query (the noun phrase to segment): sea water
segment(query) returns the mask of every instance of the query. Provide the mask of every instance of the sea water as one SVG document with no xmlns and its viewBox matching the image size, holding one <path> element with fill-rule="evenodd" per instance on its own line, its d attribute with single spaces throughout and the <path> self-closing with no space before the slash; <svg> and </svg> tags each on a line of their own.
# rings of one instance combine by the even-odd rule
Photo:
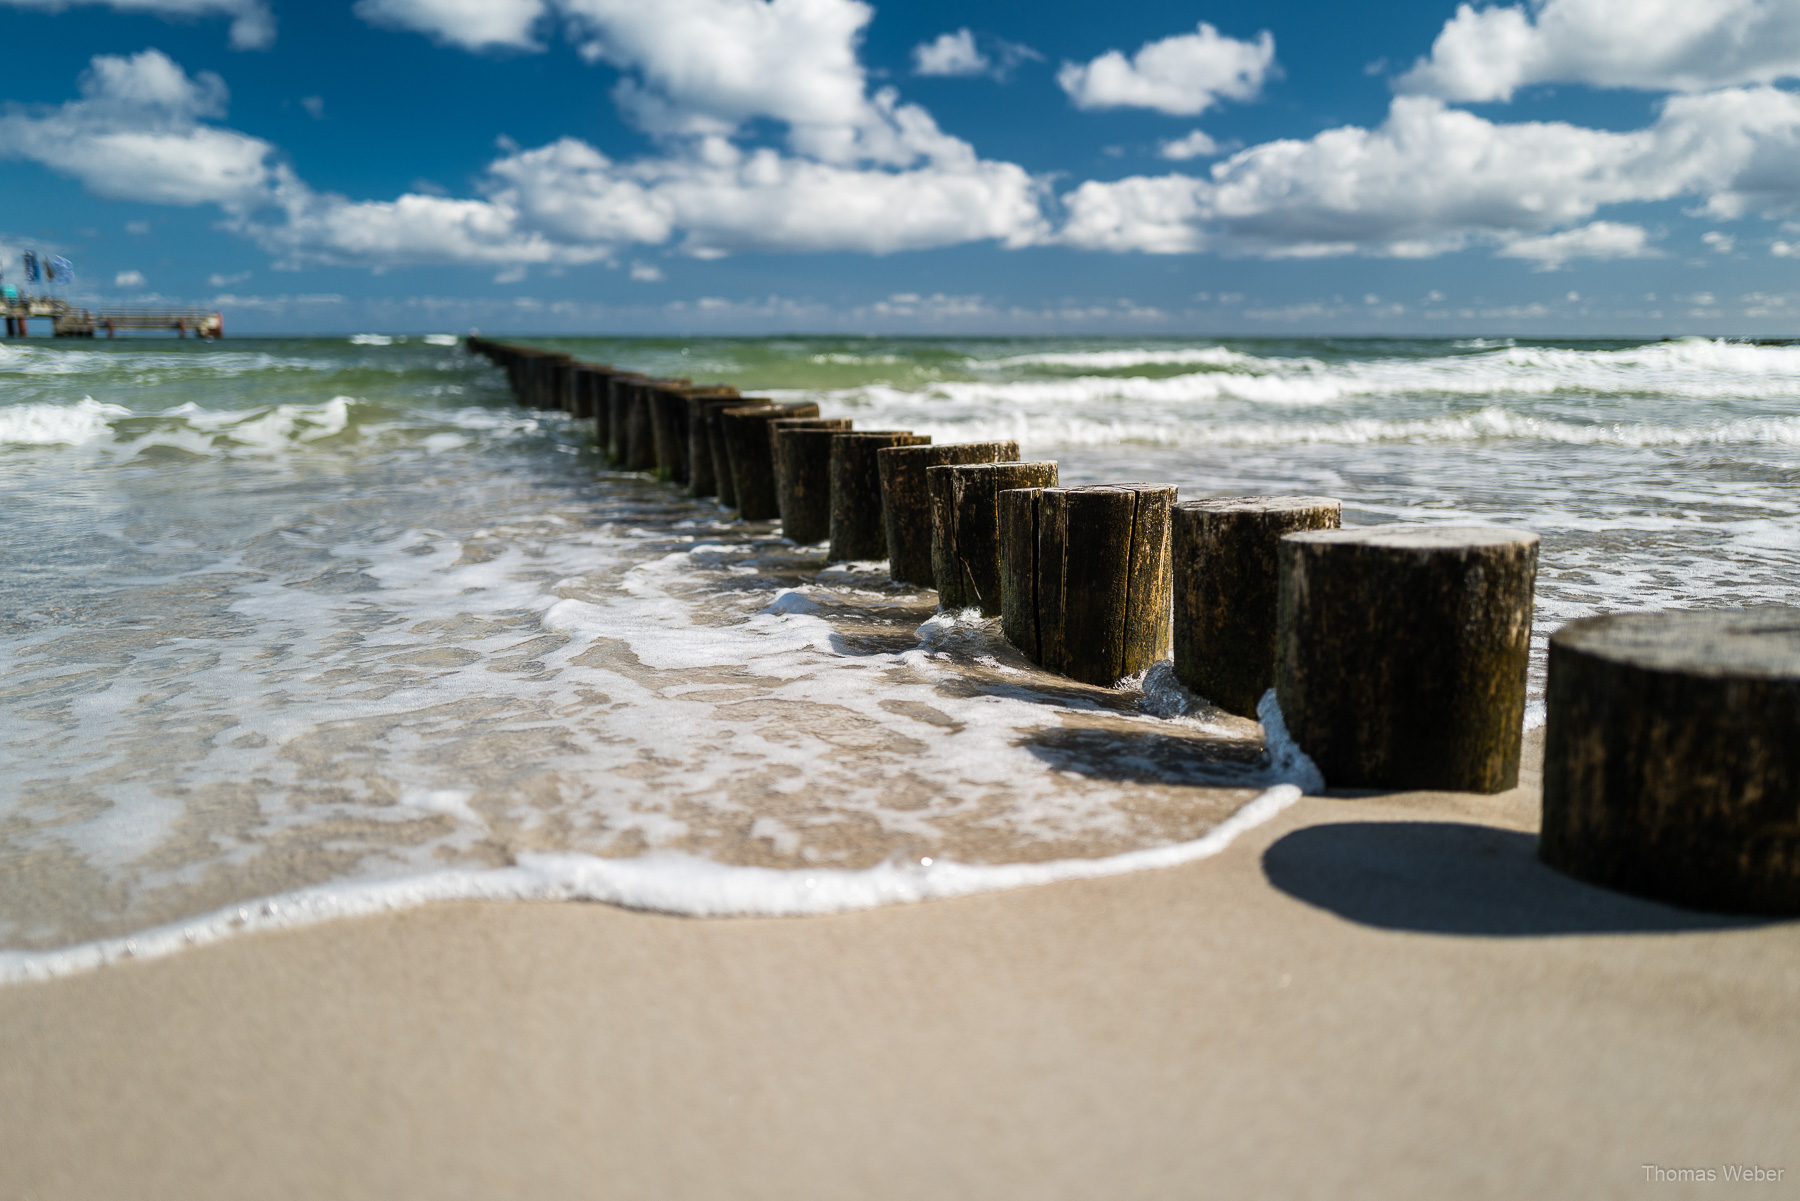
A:
<svg viewBox="0 0 1800 1201">
<path fill-rule="evenodd" d="M 1201 858 L 1293 798 L 1306 766 L 1264 748 L 1261 729 L 1181 691 L 1164 667 L 1112 690 L 1073 685 L 1034 669 L 979 618 L 935 614 L 933 593 L 889 584 L 881 564 L 823 565 L 823 554 L 644 477 L 605 470 L 584 422 L 515 407 L 499 373 L 445 336 L 0 345 L 0 978 L 40 975 L 278 924 L 455 896 L 588 897 L 687 914 L 813 913 Z M 1608 610 L 1795 602 L 1800 573 L 1800 348 L 1709 341 L 1556 343 L 1426 340 L 579 338 L 541 341 L 586 359 L 818 404 L 867 428 L 909 428 L 942 441 L 1016 437 L 1027 457 L 1058 459 L 1064 483 L 1166 480 L 1186 496 L 1294 492 L 1341 497 L 1346 523 L 1482 521 L 1543 535 L 1528 724 L 1540 723 L 1544 638 L 1569 618 Z"/>
</svg>

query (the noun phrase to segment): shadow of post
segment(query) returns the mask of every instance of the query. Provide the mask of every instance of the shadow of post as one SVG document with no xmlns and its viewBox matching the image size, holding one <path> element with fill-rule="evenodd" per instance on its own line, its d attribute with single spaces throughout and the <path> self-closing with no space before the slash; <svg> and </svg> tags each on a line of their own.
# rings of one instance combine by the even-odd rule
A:
<svg viewBox="0 0 1800 1201">
<path fill-rule="evenodd" d="M 1736 929 L 1771 924 L 1776 918 L 1701 913 L 1585 884 L 1550 869 L 1536 858 L 1536 835 L 1468 823 L 1404 821 L 1335 823 L 1304 828 L 1282 837 L 1264 852 L 1263 867 L 1269 882 L 1290 896 L 1363 925 L 1393 930 L 1482 937 L 1673 933 Z"/>
</svg>

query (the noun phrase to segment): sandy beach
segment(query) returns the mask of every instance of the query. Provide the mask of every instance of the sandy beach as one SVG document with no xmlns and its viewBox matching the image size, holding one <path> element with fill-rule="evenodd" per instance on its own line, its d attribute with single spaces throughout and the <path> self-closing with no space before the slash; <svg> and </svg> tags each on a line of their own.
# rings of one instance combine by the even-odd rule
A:
<svg viewBox="0 0 1800 1201">
<path fill-rule="evenodd" d="M 239 939 L 170 958 L 0 990 L 0 1172 L 7 1197 L 783 1197 L 1560 1196 L 1697 1195 L 1732 1184 L 1647 1183 L 1645 1168 L 1749 1164 L 1786 1170 L 1773 1194 L 1800 1182 L 1800 1044 L 1792 1036 L 1800 983 L 1800 926 L 1693 914 L 1568 882 L 1535 862 L 1536 774 L 1497 798 L 1426 794 L 1305 799 L 1213 859 L 1180 868 L 824 918 L 773 920 L 684 920 L 588 904 L 455 904 Z"/>
</svg>

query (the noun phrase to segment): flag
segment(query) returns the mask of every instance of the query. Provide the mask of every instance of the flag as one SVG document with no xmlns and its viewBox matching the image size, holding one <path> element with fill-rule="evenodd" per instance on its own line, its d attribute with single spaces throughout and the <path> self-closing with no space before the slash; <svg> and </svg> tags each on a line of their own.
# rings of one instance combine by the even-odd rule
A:
<svg viewBox="0 0 1800 1201">
<path fill-rule="evenodd" d="M 26 282 L 38 282 L 40 276 L 37 256 L 34 252 L 26 251 L 23 255 L 24 270 Z"/>
<path fill-rule="evenodd" d="M 65 258 L 61 256 L 54 256 L 47 261 L 50 269 L 49 278 L 67 283 L 72 281 L 74 275 L 72 264 Z"/>
</svg>

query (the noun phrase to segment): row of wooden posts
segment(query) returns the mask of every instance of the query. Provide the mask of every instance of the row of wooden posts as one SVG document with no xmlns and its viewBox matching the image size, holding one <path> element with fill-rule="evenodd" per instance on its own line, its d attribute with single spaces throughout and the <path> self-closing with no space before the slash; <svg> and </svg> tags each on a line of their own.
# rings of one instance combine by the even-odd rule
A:
<svg viewBox="0 0 1800 1201">
<path fill-rule="evenodd" d="M 470 336 L 467 346 L 506 371 L 519 402 L 591 420 L 611 464 L 649 473 L 754 520 L 780 520 L 784 535 L 800 545 L 827 543 L 827 562 L 887 560 L 893 581 L 936 588 L 941 610 L 980 609 L 1033 662 L 1075 680 L 1108 687 L 1169 657 L 1182 684 L 1229 712 L 1254 717 L 1271 687 L 1289 735 L 1335 787 L 1499 792 L 1517 784 L 1539 539 L 1526 531 L 1472 526 L 1402 525 L 1342 529 L 1338 500 L 1307 496 L 1216 498 L 1178 503 L 1174 485 L 1059 486 L 1056 462 L 1022 462 L 1015 441 L 939 444 L 905 430 L 862 431 L 812 405 L 741 396 L 736 389 L 644 375 L 554 352 Z M 1595 882 L 1708 907 L 1800 912 L 1800 609 L 1745 626 L 1736 614 L 1641 614 L 1574 621 L 1551 639 L 1542 857 L 1560 869 Z M 1785 664 L 1749 709 L 1741 687 L 1644 688 L 1643 672 L 1717 682 L 1724 645 L 1738 675 Z M 1711 732 L 1670 747 L 1655 732 L 1666 708 L 1703 696 L 1713 712 L 1678 716 Z"/>
</svg>

